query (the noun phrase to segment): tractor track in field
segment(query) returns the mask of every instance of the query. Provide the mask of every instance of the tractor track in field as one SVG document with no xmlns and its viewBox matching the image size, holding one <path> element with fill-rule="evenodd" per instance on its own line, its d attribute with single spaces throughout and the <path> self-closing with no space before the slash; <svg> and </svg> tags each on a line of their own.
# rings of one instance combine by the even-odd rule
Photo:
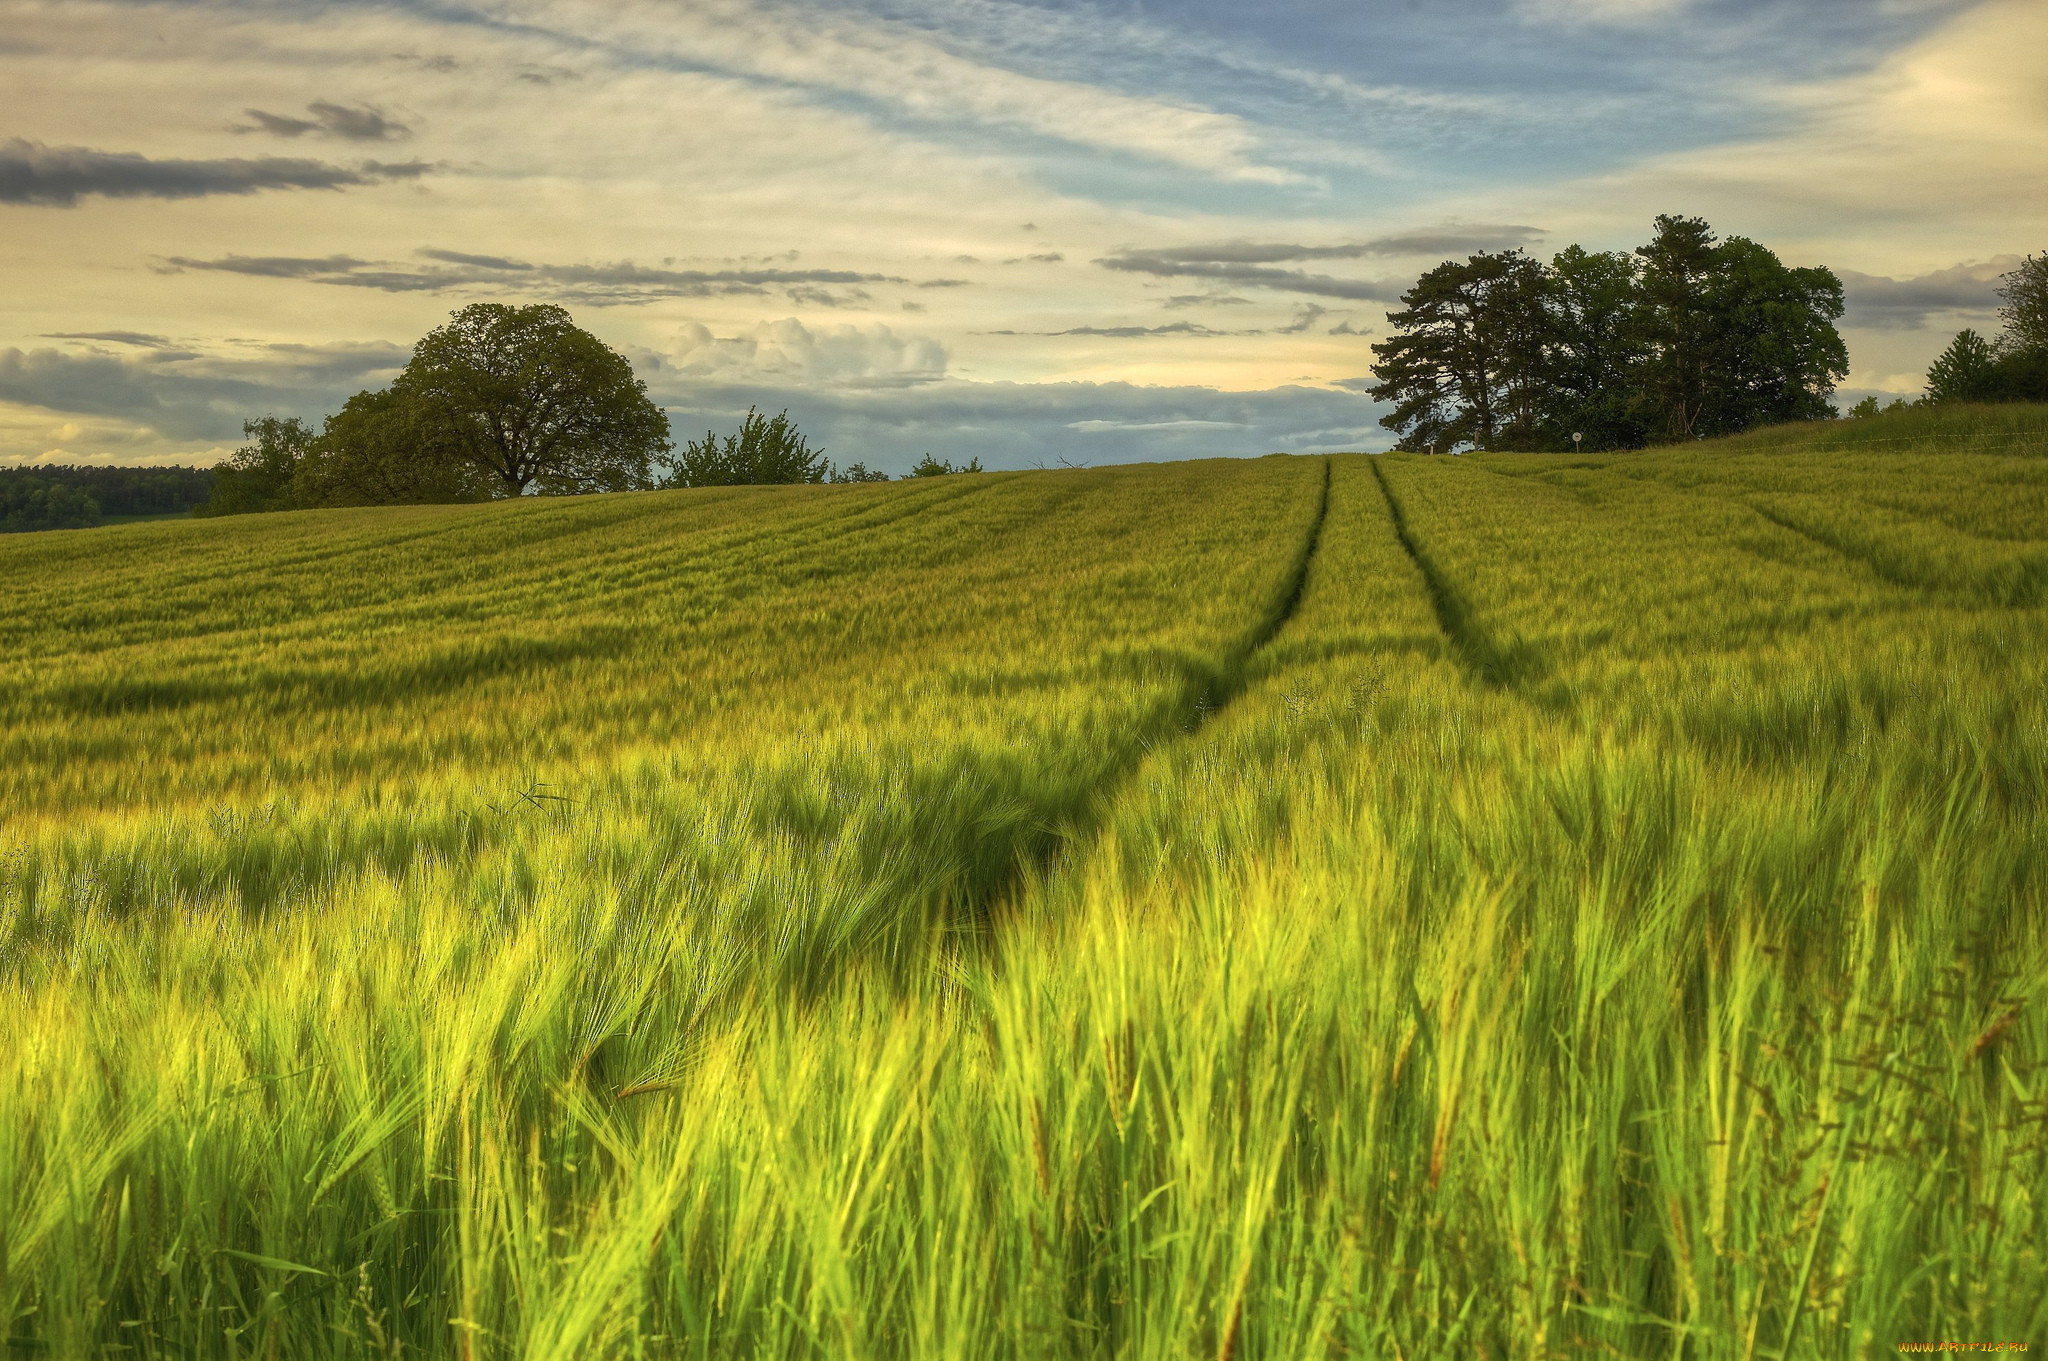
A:
<svg viewBox="0 0 2048 1361">
<path fill-rule="evenodd" d="M 1327 456 L 1324 460 L 1318 506 L 1274 608 L 1224 658 L 1223 663 L 1207 689 L 1200 690 L 1194 698 L 1200 707 L 1199 722 L 1183 731 L 1191 733 L 1243 694 L 1248 685 L 1249 662 L 1269 645 L 1299 610 L 1313 561 L 1319 549 L 1329 508 L 1333 465 Z"/>
<path fill-rule="evenodd" d="M 1503 642 L 1476 620 L 1473 607 L 1456 584 L 1414 536 L 1403 507 L 1387 479 L 1379 461 L 1369 464 L 1384 498 L 1397 539 L 1421 575 L 1438 624 L 1459 666 L 1470 676 L 1489 688 L 1516 690 L 1541 678 L 1546 668 L 1536 649 L 1521 639 Z"/>
<path fill-rule="evenodd" d="M 1189 741 L 1220 716 L 1248 690 L 1250 665 L 1298 612 L 1322 537 L 1330 502 L 1333 461 L 1325 457 L 1315 513 L 1270 609 L 1226 651 L 1214 669 L 1186 666 L 1181 693 L 1164 714 L 1136 736 L 1106 766 L 1057 826 L 1047 826 L 1035 843 L 1014 847 L 1009 866 L 990 890 L 972 895 L 963 905 L 977 927 L 985 927 L 1015 904 L 1026 883 L 1049 876 L 1056 864 L 1097 840 L 1119 795 L 1138 774 L 1152 754 L 1174 743 Z"/>
<path fill-rule="evenodd" d="M 1115 798 L 1152 752 L 1169 742 L 1189 740 L 1218 718 L 1249 688 L 1249 669 L 1254 659 L 1269 646 L 1299 610 L 1314 559 L 1319 549 L 1330 501 L 1333 462 L 1324 458 L 1317 508 L 1272 608 L 1222 656 L 1220 665 L 1212 671 L 1189 668 L 1184 677 L 1182 694 L 1163 719 L 1132 743 L 1130 750 L 1096 782 L 1089 804 L 1089 836 Z"/>
</svg>

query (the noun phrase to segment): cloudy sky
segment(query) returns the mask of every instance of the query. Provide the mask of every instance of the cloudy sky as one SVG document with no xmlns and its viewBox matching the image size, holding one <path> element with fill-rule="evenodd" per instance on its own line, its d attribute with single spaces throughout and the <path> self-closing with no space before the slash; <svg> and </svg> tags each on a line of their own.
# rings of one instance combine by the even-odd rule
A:
<svg viewBox="0 0 2048 1361">
<path fill-rule="evenodd" d="M 388 383 L 417 337 L 472 300 L 554 301 L 633 360 L 681 434 L 732 425 L 749 404 L 784 409 L 834 457 L 900 470 L 926 451 L 1003 466 L 1385 446 L 1365 382 L 1388 305 L 1425 267 L 1479 248 L 1632 247 L 1659 211 L 1694 214 L 1845 278 L 1853 373 L 1841 393 L 1908 392 L 1957 328 L 1994 322 L 1996 275 L 2048 243 L 2048 4 L 2040 0 L 703 0 L 416 0 L 412 3 L 0 1 L 0 461 L 212 462 L 238 443 L 241 420 L 269 412 L 317 417 L 360 388 Z"/>
</svg>

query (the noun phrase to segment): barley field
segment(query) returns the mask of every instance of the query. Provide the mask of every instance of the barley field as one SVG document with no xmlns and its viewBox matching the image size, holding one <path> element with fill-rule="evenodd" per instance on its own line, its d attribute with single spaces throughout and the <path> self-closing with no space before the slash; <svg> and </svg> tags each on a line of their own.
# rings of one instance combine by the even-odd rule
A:
<svg viewBox="0 0 2048 1361">
<path fill-rule="evenodd" d="M 2048 1342 L 2048 410 L 1903 413 L 1615 456 L 1299 457 L 154 523 L 0 540 L 0 1302 L 9 1357 L 490 1358 L 1859 1358 L 1938 1341 Z"/>
</svg>

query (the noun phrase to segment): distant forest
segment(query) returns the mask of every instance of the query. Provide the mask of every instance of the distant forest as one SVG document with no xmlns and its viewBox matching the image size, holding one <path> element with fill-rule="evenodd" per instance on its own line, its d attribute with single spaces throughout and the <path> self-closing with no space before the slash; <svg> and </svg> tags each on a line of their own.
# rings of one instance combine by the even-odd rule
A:
<svg viewBox="0 0 2048 1361">
<path fill-rule="evenodd" d="M 211 470 L 171 466 L 142 467 L 35 466 L 0 469 L 0 533 L 95 527 L 109 518 L 183 515 L 208 500 L 217 477 Z"/>
</svg>

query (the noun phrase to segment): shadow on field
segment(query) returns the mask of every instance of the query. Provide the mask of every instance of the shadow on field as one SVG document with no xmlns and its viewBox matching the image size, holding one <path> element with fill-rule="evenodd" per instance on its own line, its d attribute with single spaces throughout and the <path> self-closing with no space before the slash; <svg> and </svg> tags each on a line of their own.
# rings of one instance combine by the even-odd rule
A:
<svg viewBox="0 0 2048 1361">
<path fill-rule="evenodd" d="M 1248 688 L 1253 662 L 1298 612 L 1329 512 L 1332 466 L 1325 458 L 1315 514 L 1271 604 L 1212 667 L 1185 653 L 1156 659 L 1182 674 L 1176 696 L 1149 719 L 1094 750 L 1095 760 L 1059 771 L 1018 764 L 998 772 L 979 760 L 927 775 L 932 785 L 905 806 L 937 810 L 891 844 L 916 846 L 914 858 L 893 868 L 885 863 L 870 864 L 871 882 L 891 883 L 895 890 L 876 895 L 876 931 L 897 937 L 923 924 L 917 939 L 894 939 L 882 952 L 896 973 L 929 969 L 928 938 L 934 927 L 961 945 L 988 947 L 996 920 L 1028 881 L 1046 876 L 1095 840 L 1121 790 L 1153 752 L 1166 743 L 1189 740 L 1228 709 Z M 779 827 L 795 825 L 786 805 L 772 814 Z M 903 910 L 921 897 L 930 906 L 923 914 Z"/>
<path fill-rule="evenodd" d="M 1371 467 L 1388 507 L 1396 536 L 1422 576 L 1436 617 L 1459 665 L 1476 680 L 1494 688 L 1517 689 L 1544 679 L 1548 669 L 1538 648 L 1522 638 L 1501 641 L 1479 623 L 1468 600 L 1413 535 L 1403 508 L 1376 461 Z"/>
</svg>

